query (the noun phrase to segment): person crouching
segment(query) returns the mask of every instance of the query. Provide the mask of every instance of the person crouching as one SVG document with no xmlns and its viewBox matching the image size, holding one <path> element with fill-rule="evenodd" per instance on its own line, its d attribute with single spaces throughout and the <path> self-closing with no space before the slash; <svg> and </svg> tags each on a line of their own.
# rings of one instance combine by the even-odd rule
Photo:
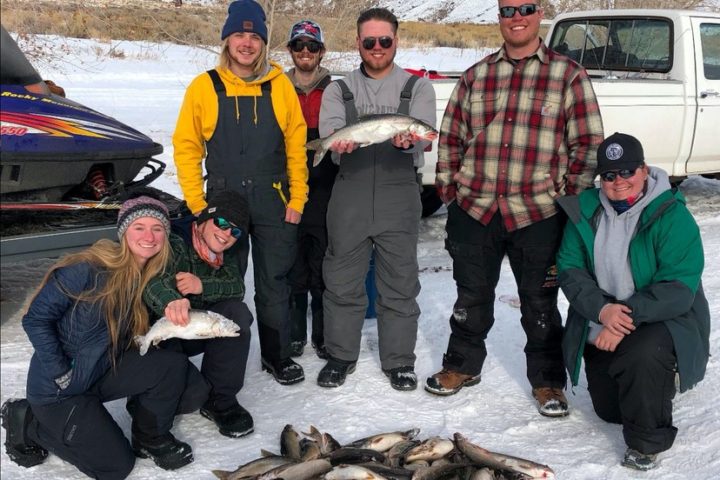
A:
<svg viewBox="0 0 720 480">
<path fill-rule="evenodd" d="M 236 397 L 243 385 L 251 337 L 250 327 L 254 319 L 243 299 L 245 291 L 244 284 L 233 250 L 229 251 L 241 237 L 247 234 L 249 216 L 247 202 L 243 196 L 231 190 L 224 190 L 210 196 L 207 207 L 199 213 L 198 217 L 189 216 L 174 222 L 170 243 L 173 255 L 172 260 L 164 272 L 150 281 L 144 292 L 143 299 L 156 317 L 164 316 L 177 325 L 187 325 L 190 308 L 214 311 L 230 319 L 240 326 L 240 336 L 195 340 L 169 339 L 161 343 L 161 347 L 184 352 L 188 357 L 204 353 L 201 369 L 202 376 L 211 386 L 210 395 L 199 413 L 215 423 L 222 435 L 237 438 L 253 432 L 253 420 L 249 412 L 240 405 Z M 194 368 L 190 375 L 198 375 Z M 188 383 L 194 381 L 188 376 Z"/>
</svg>

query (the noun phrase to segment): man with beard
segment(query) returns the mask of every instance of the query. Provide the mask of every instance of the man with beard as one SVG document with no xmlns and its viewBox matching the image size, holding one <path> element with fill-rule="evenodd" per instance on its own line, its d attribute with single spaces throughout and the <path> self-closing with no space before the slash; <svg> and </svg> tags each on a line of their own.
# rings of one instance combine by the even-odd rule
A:
<svg viewBox="0 0 720 480">
<path fill-rule="evenodd" d="M 320 358 L 326 359 L 323 330 L 323 293 L 325 288 L 322 276 L 322 264 L 327 246 L 327 235 L 326 220 L 327 208 L 338 167 L 326 158 L 316 167 L 312 167 L 313 151 L 308 151 L 309 195 L 298 230 L 298 250 L 296 259 L 288 277 L 292 291 L 290 299 L 291 342 L 290 351 L 292 356 L 301 356 L 307 341 L 307 323 L 308 291 L 311 297 L 312 332 L 311 343 Z M 325 49 L 322 30 L 318 24 L 310 20 L 301 20 L 292 26 L 287 47 L 294 65 L 287 73 L 296 90 L 307 126 L 307 141 L 319 138 L 318 124 L 323 91 L 331 81 L 330 72 L 320 65 Z"/>
<path fill-rule="evenodd" d="M 381 368 L 396 390 L 414 390 L 418 384 L 414 370 L 417 323 L 420 312 L 415 299 L 420 289 L 418 277 L 417 246 L 421 204 L 415 169 L 422 160 L 422 153 L 428 143 L 411 134 L 402 134 L 382 143 L 362 148 L 352 141 L 336 141 L 330 147 L 333 162 L 340 164 L 328 210 L 328 247 L 323 265 L 323 274 L 326 286 L 324 297 L 325 343 L 330 358 L 318 376 L 318 385 L 325 387 L 336 387 L 343 384 L 348 374 L 353 372 L 359 355 L 361 335 L 368 301 L 365 288 L 365 281 L 371 255 L 375 251 L 376 306 Z M 357 21 L 357 43 L 362 61 L 360 68 L 328 86 L 323 95 L 320 113 L 320 136 L 326 137 L 336 130 L 356 122 L 360 115 L 396 113 L 406 114 L 432 125 L 436 122 L 434 90 L 428 80 L 411 75 L 394 63 L 398 41 L 398 20 L 390 11 L 384 8 L 372 8 L 361 13 Z"/>
<path fill-rule="evenodd" d="M 540 415 L 562 417 L 569 413 L 563 389 L 566 383 L 561 344 L 563 329 L 557 305 L 558 286 L 555 257 L 561 238 L 565 217 L 558 214 L 556 199 L 565 195 L 575 195 L 592 186 L 596 161 L 596 148 L 603 138 L 602 122 L 594 91 L 586 71 L 573 61 L 546 48 L 538 34 L 543 11 L 536 3 L 525 0 L 499 0 L 499 23 L 504 46 L 464 72 L 451 97 L 441 125 L 436 181 L 440 195 L 448 209 L 446 250 L 451 254 L 458 295 L 450 320 L 451 334 L 442 370 L 426 380 L 426 390 L 437 395 L 452 395 L 464 387 L 479 383 L 482 366 L 487 355 L 485 340 L 494 322 L 494 299 L 503 259 L 507 254 L 518 288 L 522 326 L 527 337 L 525 348 L 528 377 Z"/>
</svg>

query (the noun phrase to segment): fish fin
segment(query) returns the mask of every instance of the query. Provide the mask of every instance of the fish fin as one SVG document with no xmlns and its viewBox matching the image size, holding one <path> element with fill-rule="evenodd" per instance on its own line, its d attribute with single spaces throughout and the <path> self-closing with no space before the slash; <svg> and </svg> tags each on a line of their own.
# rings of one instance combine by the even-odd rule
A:
<svg viewBox="0 0 720 480">
<path fill-rule="evenodd" d="M 408 439 L 414 439 L 420 432 L 420 428 L 414 428 L 405 432 L 405 437 L 406 435 Z"/>
<path fill-rule="evenodd" d="M 305 435 L 311 437 L 322 433 L 315 427 L 316 426 L 310 425 L 310 431 L 306 433 L 307 432 L 301 432 Z"/>
<path fill-rule="evenodd" d="M 264 449 L 261 449 L 260 452 L 262 457 L 265 457 L 278 456 L 278 454 L 272 452 Z"/>
<path fill-rule="evenodd" d="M 230 476 L 233 472 L 222 470 L 212 470 L 211 472 L 218 478 L 222 480 L 224 480 L 230 477 Z"/>
</svg>

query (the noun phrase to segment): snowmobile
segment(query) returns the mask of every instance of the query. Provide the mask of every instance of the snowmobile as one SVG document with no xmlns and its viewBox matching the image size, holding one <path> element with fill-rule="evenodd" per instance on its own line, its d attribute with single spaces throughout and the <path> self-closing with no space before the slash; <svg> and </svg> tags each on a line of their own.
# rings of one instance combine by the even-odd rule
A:
<svg viewBox="0 0 720 480">
<path fill-rule="evenodd" d="M 2 256 L 5 263 L 10 237 L 32 235 L 31 239 L 23 238 L 22 244 L 32 243 L 50 231 L 104 227 L 102 236 L 110 236 L 120 204 L 131 192 L 146 186 L 163 173 L 166 164 L 152 157 L 163 152 L 163 147 L 140 132 L 112 118 L 65 97 L 63 89 L 42 78 L 4 27 L 0 26 L 0 205 L 2 212 Z M 97 239 L 91 235 L 82 236 L 82 232 L 77 232 L 76 248 L 86 245 Z M 46 243 L 54 243 L 58 239 L 53 235 Z"/>
</svg>

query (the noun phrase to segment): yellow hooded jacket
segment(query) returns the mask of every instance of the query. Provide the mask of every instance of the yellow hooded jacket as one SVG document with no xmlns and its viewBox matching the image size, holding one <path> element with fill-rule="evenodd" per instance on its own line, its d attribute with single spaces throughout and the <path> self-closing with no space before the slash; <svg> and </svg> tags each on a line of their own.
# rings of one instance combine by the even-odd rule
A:
<svg viewBox="0 0 720 480">
<path fill-rule="evenodd" d="M 210 140 L 216 127 L 218 116 L 218 99 L 210 76 L 206 73 L 202 73 L 193 80 L 186 91 L 173 137 L 174 155 L 179 184 L 189 208 L 195 215 L 207 206 L 204 195 L 202 162 L 206 155 L 205 143 Z M 290 194 L 289 207 L 302 214 L 309 190 L 307 183 L 308 178 L 307 161 L 305 145 L 307 128 L 296 92 L 291 82 L 278 63 L 269 61 L 270 69 L 266 75 L 251 82 L 245 82 L 228 69 L 220 67 L 216 68 L 229 96 L 252 96 L 256 98 L 262 96 L 261 85 L 269 80 L 272 84 L 271 99 L 273 108 L 279 127 L 284 134 L 287 162 L 287 172 Z M 256 123 L 264 120 L 255 118 Z"/>
</svg>

